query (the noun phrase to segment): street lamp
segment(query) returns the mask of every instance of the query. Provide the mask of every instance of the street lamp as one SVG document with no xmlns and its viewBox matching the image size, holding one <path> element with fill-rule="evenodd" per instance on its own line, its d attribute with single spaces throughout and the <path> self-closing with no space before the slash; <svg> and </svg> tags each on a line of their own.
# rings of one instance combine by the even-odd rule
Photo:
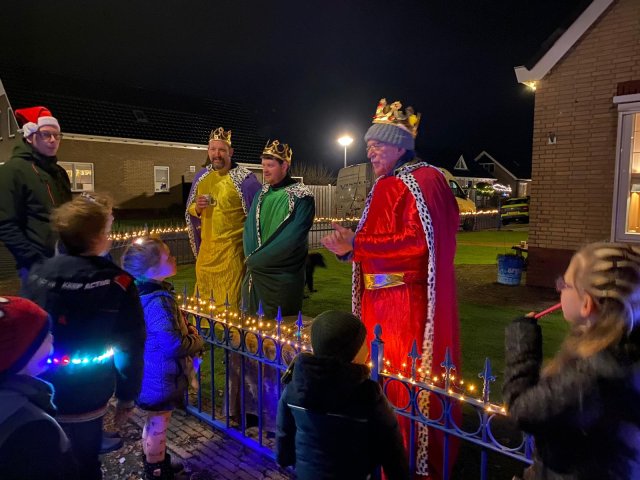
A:
<svg viewBox="0 0 640 480">
<path fill-rule="evenodd" d="M 353 142 L 353 138 L 348 135 L 344 135 L 338 139 L 338 143 L 343 146 L 344 146 L 344 166 L 346 169 L 347 165 L 347 147 Z"/>
</svg>

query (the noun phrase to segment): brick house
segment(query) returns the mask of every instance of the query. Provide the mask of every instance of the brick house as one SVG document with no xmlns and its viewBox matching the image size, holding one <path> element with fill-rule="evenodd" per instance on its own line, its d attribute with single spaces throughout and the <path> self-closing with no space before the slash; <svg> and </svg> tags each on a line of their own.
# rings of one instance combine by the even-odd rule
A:
<svg viewBox="0 0 640 480">
<path fill-rule="evenodd" d="M 640 241 L 640 34 L 640 0 L 593 0 L 555 36 L 551 39 L 538 57 L 528 65 L 515 68 L 517 80 L 535 90 L 535 108 L 532 155 L 532 174 L 529 246 L 529 268 L 527 279 L 528 285 L 551 286 L 555 277 L 564 271 L 574 251 L 585 243 L 604 240 L 631 242 Z"/>
<path fill-rule="evenodd" d="M 0 73 L 0 163 L 9 158 L 15 142 L 21 141 L 13 113 L 15 109 L 43 104 L 59 119 L 64 135 L 58 154 L 59 163 L 68 171 L 74 192 L 89 191 L 107 192 L 113 196 L 119 217 L 135 216 L 145 218 L 171 215 L 179 218 L 183 213 L 187 193 L 194 175 L 205 161 L 209 131 L 219 125 L 233 131 L 234 160 L 262 172 L 258 165 L 265 140 L 257 132 L 257 126 L 251 114 L 242 106 L 206 99 L 152 92 L 139 89 L 90 84 L 49 74 L 37 74 L 19 69 L 1 68 Z"/>
</svg>

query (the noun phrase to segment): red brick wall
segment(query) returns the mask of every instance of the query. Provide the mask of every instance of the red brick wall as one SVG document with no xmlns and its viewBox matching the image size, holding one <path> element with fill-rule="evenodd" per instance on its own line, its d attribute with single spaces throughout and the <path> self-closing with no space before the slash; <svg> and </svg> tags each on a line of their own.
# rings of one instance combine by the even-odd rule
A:
<svg viewBox="0 0 640 480">
<path fill-rule="evenodd" d="M 537 86 L 533 138 L 533 158 L 529 243 L 531 247 L 530 268 L 527 277 L 527 284 L 550 286 L 553 277 L 548 270 L 562 271 L 571 252 L 589 242 L 611 239 L 611 227 L 617 127 L 617 108 L 612 104 L 618 82 L 640 79 L 640 0 L 617 0 Z M 557 142 L 554 146 L 546 143 L 549 133 L 555 133 Z M 557 251 L 565 251 L 566 255 L 559 255 Z M 537 264 L 546 266 L 539 269 Z"/>
</svg>

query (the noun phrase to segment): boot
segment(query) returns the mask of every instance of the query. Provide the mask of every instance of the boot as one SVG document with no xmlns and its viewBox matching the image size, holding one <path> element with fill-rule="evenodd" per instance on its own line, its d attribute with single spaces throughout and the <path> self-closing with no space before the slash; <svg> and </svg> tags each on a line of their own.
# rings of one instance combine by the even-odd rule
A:
<svg viewBox="0 0 640 480">
<path fill-rule="evenodd" d="M 165 455 L 164 464 L 168 466 L 174 473 L 178 473 L 184 470 L 184 466 L 182 462 L 176 461 L 172 461 L 171 459 L 171 455 L 167 452 Z"/>
<path fill-rule="evenodd" d="M 170 463 L 166 463 L 166 457 L 162 462 L 152 463 L 148 463 L 145 458 L 143 459 L 144 463 L 144 468 L 145 480 L 174 480 L 175 475 L 171 467 Z"/>
</svg>

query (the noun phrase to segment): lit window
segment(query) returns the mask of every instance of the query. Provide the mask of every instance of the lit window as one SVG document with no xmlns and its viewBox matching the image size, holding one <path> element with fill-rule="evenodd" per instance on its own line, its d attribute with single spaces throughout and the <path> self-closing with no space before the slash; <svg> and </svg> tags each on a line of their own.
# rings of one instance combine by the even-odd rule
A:
<svg viewBox="0 0 640 480">
<path fill-rule="evenodd" d="M 614 103 L 618 103 L 618 142 L 616 150 L 616 166 L 615 191 L 613 215 L 613 236 L 616 241 L 640 241 L 640 94 L 614 97 Z"/>
<path fill-rule="evenodd" d="M 169 166 L 154 166 L 154 191 L 157 193 L 166 192 L 170 192 L 169 171 Z"/>
<path fill-rule="evenodd" d="M 65 169 L 70 180 L 72 192 L 81 192 L 86 191 L 90 192 L 94 191 L 94 167 L 92 163 L 70 162 L 57 162 L 61 167 Z"/>
</svg>

